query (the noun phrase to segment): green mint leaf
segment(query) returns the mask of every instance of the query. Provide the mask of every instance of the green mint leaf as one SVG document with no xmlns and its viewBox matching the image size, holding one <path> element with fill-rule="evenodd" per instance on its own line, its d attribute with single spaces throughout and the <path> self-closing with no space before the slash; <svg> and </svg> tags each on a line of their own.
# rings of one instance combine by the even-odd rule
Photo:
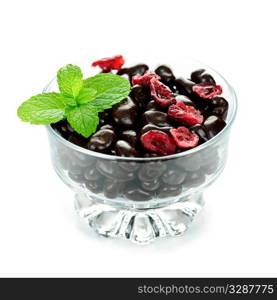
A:
<svg viewBox="0 0 277 300">
<path fill-rule="evenodd" d="M 66 106 L 64 112 L 64 118 L 67 118 L 68 113 L 77 106 Z"/>
<path fill-rule="evenodd" d="M 66 103 L 66 105 L 72 106 L 76 106 L 77 104 L 77 103 L 76 99 L 72 96 L 67 95 L 63 95 L 65 103 Z"/>
<path fill-rule="evenodd" d="M 122 77 L 118 75 L 106 73 L 103 73 L 89 78 L 84 81 L 84 88 L 93 88 L 97 90 L 97 95 L 96 93 L 95 98 L 91 103 L 97 108 L 98 112 L 102 112 L 106 109 L 110 108 L 115 104 L 119 102 L 128 96 L 130 92 L 130 85 L 129 81 Z"/>
<path fill-rule="evenodd" d="M 81 105 L 67 110 L 67 119 L 69 123 L 75 131 L 87 138 L 88 137 L 93 133 L 94 133 L 96 129 L 99 122 L 98 114 L 97 110 L 92 104 L 92 102 L 89 103 Z"/>
<path fill-rule="evenodd" d="M 20 117 L 22 121 L 29 122 L 33 124 L 41 124 L 45 125 L 57 122 L 63 119 L 65 106 L 65 102 L 64 97 L 60 94 L 53 92 L 51 93 L 47 93 L 39 94 L 30 98 L 30 99 L 26 101 L 21 104 L 17 111 L 18 116 Z"/>
<path fill-rule="evenodd" d="M 60 69 L 57 74 L 57 79 L 59 87 L 61 93 L 67 96 L 71 96 L 74 98 L 78 95 L 83 86 L 83 75 L 81 69 L 77 66 L 70 64 Z"/>
<path fill-rule="evenodd" d="M 112 99 L 110 99 L 110 96 L 107 96 L 106 99 L 104 94 L 101 98 L 98 99 L 98 98 L 94 100 L 91 102 L 94 107 L 96 107 L 98 112 L 102 112 L 107 109 L 111 108 L 112 106 L 118 102 L 127 97 L 124 97 L 118 101 L 116 102 Z"/>
<path fill-rule="evenodd" d="M 96 89 L 92 88 L 82 88 L 77 97 L 76 100 L 79 104 L 84 104 L 89 102 L 93 100 L 95 97 L 97 93 Z"/>
</svg>

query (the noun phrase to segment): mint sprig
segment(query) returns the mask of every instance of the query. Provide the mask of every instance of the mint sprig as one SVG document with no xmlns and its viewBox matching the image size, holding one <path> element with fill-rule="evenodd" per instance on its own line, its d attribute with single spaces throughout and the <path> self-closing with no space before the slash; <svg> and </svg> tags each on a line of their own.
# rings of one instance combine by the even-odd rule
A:
<svg viewBox="0 0 277 300">
<path fill-rule="evenodd" d="M 70 64 L 64 67 L 63 67 L 58 71 L 57 76 L 57 80 L 59 87 L 60 92 L 64 95 L 70 96 L 74 98 L 78 95 L 83 86 L 83 75 L 81 69 L 77 66 Z"/>
<path fill-rule="evenodd" d="M 89 102 L 89 103 L 74 107 L 67 112 L 67 119 L 71 126 L 79 133 L 86 137 L 90 136 L 96 130 L 98 123 L 99 125 L 99 120 L 97 108 L 94 107 L 92 102 Z"/>
<path fill-rule="evenodd" d="M 128 96 L 130 92 L 130 85 L 129 81 L 117 75 L 111 74 L 100 74 L 83 80 L 83 75 L 80 68 L 77 66 L 69 64 L 58 71 L 57 78 L 60 94 L 55 92 L 39 94 L 32 97 L 20 105 L 17 112 L 22 121 L 29 122 L 33 124 L 43 124 L 43 125 L 55 123 L 65 118 L 75 131 L 87 138 L 95 131 L 99 122 L 98 113 L 110 108 L 115 104 L 119 102 Z"/>
<path fill-rule="evenodd" d="M 122 100 L 122 94 L 125 98 L 129 94 L 130 90 L 130 86 L 129 81 L 120 76 L 115 76 L 111 74 L 107 73 L 103 73 L 87 79 L 84 82 L 84 87 L 92 87 L 96 89 L 97 93 L 93 102 L 94 106 L 96 106 L 99 112 L 101 112 L 112 107 L 115 104 Z"/>
<path fill-rule="evenodd" d="M 30 99 L 22 103 L 17 112 L 22 121 L 29 122 L 33 124 L 42 124 L 44 125 L 54 123 L 62 119 L 63 119 L 64 111 L 66 105 L 64 97 L 60 94 L 52 92 L 53 93 L 49 93 L 39 94 L 30 98 Z"/>
</svg>

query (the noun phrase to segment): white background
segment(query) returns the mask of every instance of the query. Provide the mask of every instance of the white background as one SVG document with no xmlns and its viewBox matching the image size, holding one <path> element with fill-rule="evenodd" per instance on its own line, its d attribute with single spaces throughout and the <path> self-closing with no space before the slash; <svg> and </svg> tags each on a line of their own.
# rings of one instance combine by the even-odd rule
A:
<svg viewBox="0 0 277 300">
<path fill-rule="evenodd" d="M 0 48 L 1 100 L 0 120 L 1 124 L 0 169 L 1 173 L 0 206 L 0 276 L 185 276 L 277 276 L 276 254 L 277 250 L 276 234 L 277 222 L 276 170 L 277 53 L 277 34 L 276 1 L 233 1 L 187 1 L 183 0 L 97 1 L 51 1 L 17 1 L 1 1 L 0 14 L 1 44 Z M 131 55 L 140 59 L 141 54 L 149 52 L 171 55 L 180 50 L 187 56 L 192 56 L 212 66 L 226 77 L 235 88 L 239 102 L 239 112 L 232 132 L 228 164 L 221 177 L 205 193 L 206 205 L 202 214 L 191 229 L 184 237 L 160 241 L 145 247 L 137 246 L 125 241 L 101 238 L 89 231 L 76 217 L 73 208 L 73 194 L 59 179 L 54 172 L 50 163 L 48 145 L 45 128 L 20 122 L 16 116 L 16 108 L 22 101 L 39 92 L 54 75 L 58 68 L 81 58 L 89 63 L 94 59 L 119 53 Z"/>
</svg>

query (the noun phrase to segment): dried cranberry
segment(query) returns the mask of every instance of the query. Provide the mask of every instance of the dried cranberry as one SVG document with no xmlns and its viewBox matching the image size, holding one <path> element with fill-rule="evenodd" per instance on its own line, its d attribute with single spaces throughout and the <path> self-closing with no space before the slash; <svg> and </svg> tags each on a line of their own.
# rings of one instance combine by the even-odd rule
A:
<svg viewBox="0 0 277 300">
<path fill-rule="evenodd" d="M 184 124 L 190 125 L 201 124 L 203 121 L 203 116 L 197 112 L 195 108 L 192 106 L 185 105 L 183 102 L 177 102 L 177 104 L 175 105 L 171 105 L 169 108 L 168 112 L 168 116 L 179 122 L 186 123 Z"/>
<path fill-rule="evenodd" d="M 189 129 L 185 127 L 179 127 L 176 129 L 171 129 L 170 132 L 174 140 L 179 148 L 183 148 L 183 149 L 195 147 L 198 143 L 199 139 L 198 135 L 195 134 L 189 131 Z"/>
<path fill-rule="evenodd" d="M 152 78 L 150 81 L 150 83 L 151 95 L 156 102 L 161 106 L 163 107 L 167 107 L 172 104 L 176 103 L 176 101 L 173 94 L 169 88 L 158 80 L 157 78 Z"/>
<path fill-rule="evenodd" d="M 108 72 L 112 70 L 119 70 L 125 62 L 125 61 L 123 57 L 124 56 L 118 55 L 117 56 L 106 58 L 101 59 L 94 62 L 92 64 L 93 67 L 98 66 L 105 72 Z"/>
<path fill-rule="evenodd" d="M 206 83 L 202 82 L 204 83 L 195 84 L 192 88 L 193 92 L 195 93 L 202 98 L 207 99 L 212 99 L 214 96 L 219 95 L 222 93 L 222 88 L 220 85 L 216 85 L 208 83 Z"/>
<path fill-rule="evenodd" d="M 172 137 L 165 133 L 157 130 L 152 130 L 147 132 L 141 136 L 141 141 L 145 149 L 152 151 L 161 155 L 167 155 L 174 154 L 176 149 L 176 146 Z"/>
<path fill-rule="evenodd" d="M 143 86 L 149 86 L 152 78 L 156 78 L 158 81 L 160 78 L 160 76 L 159 76 L 155 73 L 151 71 L 146 71 L 145 74 L 141 75 L 139 73 L 132 77 L 132 85 L 136 85 L 137 84 Z"/>
</svg>

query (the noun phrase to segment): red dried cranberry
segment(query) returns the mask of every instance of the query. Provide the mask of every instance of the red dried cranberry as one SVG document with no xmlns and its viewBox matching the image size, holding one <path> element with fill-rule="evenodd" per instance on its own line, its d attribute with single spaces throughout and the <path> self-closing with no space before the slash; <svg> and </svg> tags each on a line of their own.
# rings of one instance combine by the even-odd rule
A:
<svg viewBox="0 0 277 300">
<path fill-rule="evenodd" d="M 159 76 L 155 73 L 151 71 L 146 71 L 144 75 L 136 74 L 136 75 L 132 77 L 132 85 L 138 84 L 142 86 L 148 86 L 150 85 L 150 81 L 152 78 L 156 78 L 158 81 L 160 78 L 160 76 Z"/>
<path fill-rule="evenodd" d="M 141 141 L 145 149 L 157 153 L 161 155 L 167 155 L 174 154 L 176 149 L 176 146 L 172 137 L 165 133 L 157 130 L 150 130 L 141 136 Z"/>
<path fill-rule="evenodd" d="M 169 88 L 158 80 L 157 78 L 152 78 L 150 81 L 150 83 L 151 95 L 156 102 L 161 106 L 163 107 L 167 107 L 172 104 L 176 103 L 176 101 L 173 94 Z"/>
<path fill-rule="evenodd" d="M 169 108 L 168 112 L 168 116 L 179 122 L 186 123 L 184 124 L 190 125 L 201 124 L 203 121 L 203 116 L 197 112 L 195 108 L 192 106 L 185 105 L 183 102 L 177 102 L 177 104 L 175 105 L 171 105 Z"/>
<path fill-rule="evenodd" d="M 112 70 L 119 70 L 125 62 L 125 61 L 123 57 L 124 56 L 118 55 L 117 56 L 106 58 L 101 59 L 94 62 L 92 64 L 93 67 L 98 66 L 105 72 L 108 72 Z"/>
<path fill-rule="evenodd" d="M 170 132 L 174 140 L 179 148 L 181 148 L 185 149 L 195 147 L 198 143 L 199 139 L 198 135 L 195 134 L 189 131 L 189 129 L 185 127 L 179 127 L 176 129 L 170 129 Z"/>
<path fill-rule="evenodd" d="M 201 98 L 208 99 L 212 99 L 214 96 L 219 95 L 222 93 L 222 88 L 220 85 L 216 85 L 208 83 L 206 83 L 202 82 L 204 83 L 195 84 L 192 88 L 193 92 L 200 96 Z"/>
</svg>

